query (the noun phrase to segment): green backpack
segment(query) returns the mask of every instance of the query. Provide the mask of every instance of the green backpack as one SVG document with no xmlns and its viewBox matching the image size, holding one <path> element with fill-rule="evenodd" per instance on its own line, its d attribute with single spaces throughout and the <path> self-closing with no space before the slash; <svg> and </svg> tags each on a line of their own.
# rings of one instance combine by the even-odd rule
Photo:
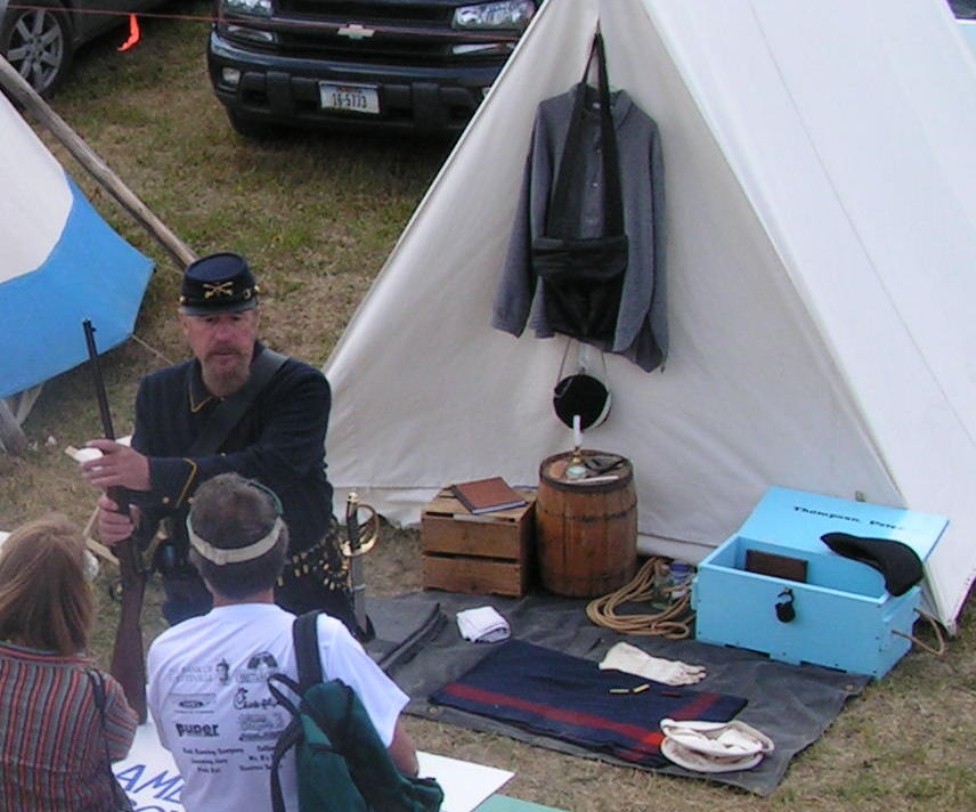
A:
<svg viewBox="0 0 976 812">
<path fill-rule="evenodd" d="M 284 812 L 285 808 L 280 785 L 279 766 L 282 758 L 292 747 L 296 750 L 300 812 L 439 812 L 445 795 L 435 779 L 408 777 L 398 770 L 355 692 L 340 680 L 324 680 L 319 656 L 316 623 L 318 612 L 309 612 L 297 618 L 293 626 L 293 636 L 298 668 L 299 683 L 279 673 L 269 677 L 269 688 L 280 706 L 288 710 L 294 718 L 277 739 L 272 762 L 271 796 L 274 812 Z M 299 699 L 297 706 L 277 684 L 283 685 Z"/>
</svg>

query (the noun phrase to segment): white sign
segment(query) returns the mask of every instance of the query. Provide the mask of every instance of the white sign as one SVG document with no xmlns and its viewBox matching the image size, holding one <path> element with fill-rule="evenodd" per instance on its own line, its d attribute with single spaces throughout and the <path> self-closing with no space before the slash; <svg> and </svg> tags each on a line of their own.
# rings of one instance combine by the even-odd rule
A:
<svg viewBox="0 0 976 812">
<path fill-rule="evenodd" d="M 149 721 L 137 729 L 135 740 L 127 758 L 115 764 L 114 769 L 117 778 L 132 800 L 136 812 L 185 812 L 179 798 L 183 782 L 169 752 L 160 745 L 154 725 Z M 471 812 L 513 777 L 512 772 L 423 752 L 419 752 L 420 775 L 435 777 L 446 793 L 441 812 Z"/>
</svg>

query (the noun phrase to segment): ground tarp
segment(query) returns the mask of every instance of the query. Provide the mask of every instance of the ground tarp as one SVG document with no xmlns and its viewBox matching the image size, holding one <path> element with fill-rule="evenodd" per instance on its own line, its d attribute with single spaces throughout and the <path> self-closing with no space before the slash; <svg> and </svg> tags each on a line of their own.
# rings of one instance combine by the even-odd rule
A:
<svg viewBox="0 0 976 812">
<path fill-rule="evenodd" d="M 768 796 L 783 780 L 792 757 L 816 741 L 841 711 L 848 699 L 860 693 L 869 678 L 809 665 L 788 665 L 742 649 L 706 645 L 693 641 L 624 635 L 590 623 L 585 612 L 586 601 L 535 594 L 521 599 L 463 595 L 432 591 L 391 598 L 370 598 L 367 607 L 378 637 L 366 647 L 410 696 L 407 713 L 484 732 L 499 733 L 538 746 L 638 769 L 639 765 L 556 738 L 539 735 L 522 727 L 429 701 L 431 694 L 464 674 L 483 659 L 499 643 L 471 643 L 461 637 L 454 618 L 459 610 L 480 606 L 492 605 L 510 622 L 512 638 L 598 663 L 613 644 L 624 640 L 656 656 L 706 666 L 707 678 L 693 687 L 697 690 L 740 696 L 748 702 L 737 718 L 768 735 L 775 743 L 775 751 L 754 769 L 720 774 L 693 772 L 672 764 L 653 768 L 667 775 L 706 778 Z"/>
</svg>

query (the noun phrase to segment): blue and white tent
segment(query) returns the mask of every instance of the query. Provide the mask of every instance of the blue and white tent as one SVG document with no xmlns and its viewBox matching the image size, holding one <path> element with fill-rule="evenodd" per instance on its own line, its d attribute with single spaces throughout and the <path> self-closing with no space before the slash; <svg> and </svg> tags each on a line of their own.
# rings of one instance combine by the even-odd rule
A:
<svg viewBox="0 0 976 812">
<path fill-rule="evenodd" d="M 0 399 L 23 393 L 87 360 L 82 321 L 90 318 L 96 330 L 98 348 L 101 353 L 124 342 L 133 332 L 135 320 L 153 268 L 152 260 L 131 247 L 96 211 L 73 180 L 4 95 L 0 94 L 0 250 L 0 316 L 3 326 L 0 336 Z"/>
</svg>

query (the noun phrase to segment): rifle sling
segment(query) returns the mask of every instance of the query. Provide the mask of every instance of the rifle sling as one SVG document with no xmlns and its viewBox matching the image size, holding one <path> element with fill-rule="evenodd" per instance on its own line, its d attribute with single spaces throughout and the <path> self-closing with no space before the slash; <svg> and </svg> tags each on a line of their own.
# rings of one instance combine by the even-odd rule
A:
<svg viewBox="0 0 976 812">
<path fill-rule="evenodd" d="M 248 381 L 240 390 L 221 402 L 212 413 L 203 430 L 193 443 L 188 452 L 189 457 L 216 453 L 216 452 L 271 378 L 287 359 L 286 356 L 264 347 L 252 364 Z"/>
</svg>

